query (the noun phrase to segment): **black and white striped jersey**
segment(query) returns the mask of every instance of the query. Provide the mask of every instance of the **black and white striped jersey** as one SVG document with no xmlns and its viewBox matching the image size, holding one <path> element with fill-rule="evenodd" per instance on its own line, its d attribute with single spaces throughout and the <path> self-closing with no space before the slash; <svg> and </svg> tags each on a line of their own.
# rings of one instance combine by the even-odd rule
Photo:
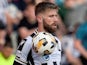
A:
<svg viewBox="0 0 87 65">
<path fill-rule="evenodd" d="M 57 45 L 53 53 L 49 55 L 43 56 L 39 56 L 41 55 L 36 54 L 32 48 L 33 43 L 32 42 L 32 37 L 38 34 L 36 34 L 37 32 L 33 33 L 32 35 L 27 37 L 26 39 L 22 40 L 22 41 L 19 46 L 17 51 L 15 60 L 13 65 L 60 65 L 61 57 L 61 44 L 57 37 L 55 37 L 56 40 L 58 44 Z"/>
</svg>

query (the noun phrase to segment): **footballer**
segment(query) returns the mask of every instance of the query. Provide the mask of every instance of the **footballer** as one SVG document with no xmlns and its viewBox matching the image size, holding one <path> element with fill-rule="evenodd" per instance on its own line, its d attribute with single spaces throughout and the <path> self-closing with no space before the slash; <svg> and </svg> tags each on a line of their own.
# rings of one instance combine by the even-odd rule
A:
<svg viewBox="0 0 87 65">
<path fill-rule="evenodd" d="M 31 35 L 26 38 L 27 39 L 22 40 L 17 50 L 16 57 L 13 65 L 60 65 L 61 59 L 61 44 L 59 40 L 56 36 L 54 36 L 56 43 L 57 43 L 53 52 L 47 55 L 48 54 L 41 55 L 36 53 L 34 49 L 33 50 L 33 46 L 32 39 L 36 37 L 37 37 L 38 33 L 41 32 L 47 32 L 51 34 L 55 34 L 53 33 L 56 32 L 58 24 L 57 25 L 58 19 L 58 15 L 59 17 L 58 12 L 58 6 L 52 3 L 48 2 L 43 2 L 39 3 L 37 6 L 36 4 L 35 13 L 38 24 L 38 29 Z M 47 50 L 45 53 L 49 53 Z M 42 45 L 38 46 L 41 47 L 41 46 Z"/>
</svg>

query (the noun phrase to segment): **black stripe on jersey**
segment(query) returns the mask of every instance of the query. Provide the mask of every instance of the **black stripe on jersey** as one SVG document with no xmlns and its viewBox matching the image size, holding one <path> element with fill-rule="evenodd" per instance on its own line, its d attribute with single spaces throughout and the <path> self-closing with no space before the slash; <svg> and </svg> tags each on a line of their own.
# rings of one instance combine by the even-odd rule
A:
<svg viewBox="0 0 87 65">
<path fill-rule="evenodd" d="M 33 37 L 31 38 L 33 38 L 38 35 L 38 31 L 37 30 L 29 36 Z"/>
<path fill-rule="evenodd" d="M 28 39 L 23 39 L 23 41 L 24 41 L 22 45 L 19 46 L 18 50 L 22 51 L 22 49 L 24 45 L 27 40 Z"/>
<path fill-rule="evenodd" d="M 32 38 L 37 35 L 34 33 L 32 34 L 31 35 Z"/>
<path fill-rule="evenodd" d="M 14 61 L 13 65 L 23 65 L 19 63 L 15 61 Z"/>
<path fill-rule="evenodd" d="M 29 51 L 31 52 L 29 52 L 27 57 L 27 61 L 29 61 L 31 61 L 27 63 L 29 64 L 26 65 L 34 65 L 34 61 L 32 57 L 32 50 Z"/>
<path fill-rule="evenodd" d="M 47 63 L 43 63 L 42 65 L 47 65 Z"/>
<path fill-rule="evenodd" d="M 55 62 L 53 62 L 53 65 L 57 65 L 57 63 Z"/>
<path fill-rule="evenodd" d="M 30 52 L 28 54 L 27 58 L 28 64 L 26 65 L 34 65 L 34 61 L 32 57 L 32 50 L 30 50 Z M 37 35 L 34 33 L 30 35 L 32 38 L 33 38 Z"/>
</svg>

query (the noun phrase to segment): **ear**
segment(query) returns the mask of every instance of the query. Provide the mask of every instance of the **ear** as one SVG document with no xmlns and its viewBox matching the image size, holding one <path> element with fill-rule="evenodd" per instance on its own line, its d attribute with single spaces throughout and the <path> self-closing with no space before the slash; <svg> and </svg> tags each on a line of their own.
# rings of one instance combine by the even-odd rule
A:
<svg viewBox="0 0 87 65">
<path fill-rule="evenodd" d="M 37 15 L 36 18 L 38 22 L 39 23 L 43 23 L 43 19 L 42 15 Z"/>
<path fill-rule="evenodd" d="M 43 23 L 43 17 L 41 15 L 37 15 L 39 16 L 36 16 L 38 23 L 38 31 L 41 32 L 44 30 Z"/>
</svg>

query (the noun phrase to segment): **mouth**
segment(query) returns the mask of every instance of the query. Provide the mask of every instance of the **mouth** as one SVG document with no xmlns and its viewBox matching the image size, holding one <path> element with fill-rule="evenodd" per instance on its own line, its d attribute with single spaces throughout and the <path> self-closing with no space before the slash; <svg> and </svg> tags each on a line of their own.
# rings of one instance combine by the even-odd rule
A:
<svg viewBox="0 0 87 65">
<path fill-rule="evenodd" d="M 57 29 L 57 26 L 52 26 L 52 29 L 55 30 Z"/>
<path fill-rule="evenodd" d="M 54 26 L 57 26 L 57 24 L 55 23 L 51 24 Z"/>
<path fill-rule="evenodd" d="M 53 28 L 57 28 L 57 24 L 53 24 L 52 26 Z"/>
</svg>

